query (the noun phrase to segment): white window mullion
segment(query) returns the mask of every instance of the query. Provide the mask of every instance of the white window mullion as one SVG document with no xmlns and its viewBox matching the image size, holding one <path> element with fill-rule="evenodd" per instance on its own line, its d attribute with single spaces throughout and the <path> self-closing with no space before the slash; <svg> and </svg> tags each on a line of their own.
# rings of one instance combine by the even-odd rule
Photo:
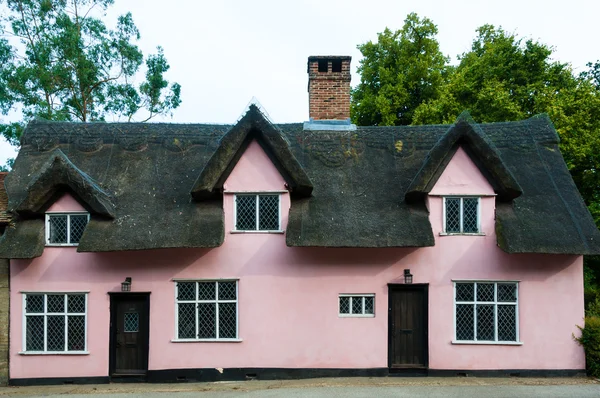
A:
<svg viewBox="0 0 600 398">
<path fill-rule="evenodd" d="M 44 322 L 44 352 L 48 351 L 47 350 L 47 323 L 48 325 L 47 318 L 47 296 L 48 295 L 44 294 L 44 306 L 43 310 Z"/>
<path fill-rule="evenodd" d="M 195 305 L 195 338 L 198 339 L 199 337 L 199 286 L 199 282 L 195 282 L 195 295 L 194 299 Z"/>
<path fill-rule="evenodd" d="M 219 286 L 218 282 L 215 282 L 216 287 L 215 288 L 215 321 L 216 325 L 215 326 L 216 334 L 216 338 L 219 339 L 220 338 L 219 325 L 219 310 L 218 299 L 219 295 L 218 292 Z"/>
<path fill-rule="evenodd" d="M 259 231 L 259 218 L 260 214 L 259 209 L 259 195 L 256 195 L 256 213 L 255 226 L 255 230 Z"/>
<path fill-rule="evenodd" d="M 67 215 L 66 219 L 67 227 L 67 244 L 70 244 L 71 240 L 70 235 L 70 215 Z"/>
<path fill-rule="evenodd" d="M 65 334 L 64 343 L 64 352 L 68 351 L 68 339 L 69 341 L 68 334 L 68 306 L 67 308 L 68 302 L 68 296 L 66 293 L 64 296 L 64 336 Z"/>
<path fill-rule="evenodd" d="M 463 206 L 463 202 L 464 198 L 460 198 L 459 203 L 459 208 L 460 226 L 460 233 L 464 233 L 464 228 L 463 224 L 464 220 L 463 214 L 464 216 Z"/>
<path fill-rule="evenodd" d="M 497 288 L 498 284 L 494 282 L 494 329 L 494 341 L 498 342 L 498 300 L 497 293 L 498 289 Z"/>
<path fill-rule="evenodd" d="M 474 341 L 478 341 L 477 334 L 477 303 L 476 305 L 477 299 L 477 283 L 474 283 L 474 294 L 473 315 L 473 331 Z"/>
<path fill-rule="evenodd" d="M 515 294 L 516 298 L 515 309 L 515 325 L 516 331 L 515 335 L 516 337 L 516 341 L 520 341 L 519 332 L 519 285 L 515 283 Z"/>
</svg>

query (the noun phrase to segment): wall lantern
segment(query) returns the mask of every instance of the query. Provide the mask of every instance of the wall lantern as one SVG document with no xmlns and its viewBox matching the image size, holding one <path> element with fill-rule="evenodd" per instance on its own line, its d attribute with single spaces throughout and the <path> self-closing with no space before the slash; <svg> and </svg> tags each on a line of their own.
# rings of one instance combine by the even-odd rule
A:
<svg viewBox="0 0 600 398">
<path fill-rule="evenodd" d="M 413 280 L 413 276 L 410 272 L 410 269 L 405 269 L 404 272 L 404 279 L 406 284 L 412 284 Z"/>
<path fill-rule="evenodd" d="M 121 283 L 121 291 L 124 292 L 129 292 L 131 289 L 132 278 L 130 277 L 126 277 L 124 282 Z"/>
</svg>

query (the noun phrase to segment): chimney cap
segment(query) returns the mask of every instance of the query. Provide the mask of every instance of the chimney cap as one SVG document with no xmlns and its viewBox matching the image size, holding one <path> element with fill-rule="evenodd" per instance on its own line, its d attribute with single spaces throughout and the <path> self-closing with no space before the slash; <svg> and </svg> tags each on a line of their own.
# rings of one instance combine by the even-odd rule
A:
<svg viewBox="0 0 600 398">
<path fill-rule="evenodd" d="M 308 61 L 311 62 L 321 60 L 351 60 L 351 56 L 331 55 L 314 55 L 308 57 Z"/>
</svg>

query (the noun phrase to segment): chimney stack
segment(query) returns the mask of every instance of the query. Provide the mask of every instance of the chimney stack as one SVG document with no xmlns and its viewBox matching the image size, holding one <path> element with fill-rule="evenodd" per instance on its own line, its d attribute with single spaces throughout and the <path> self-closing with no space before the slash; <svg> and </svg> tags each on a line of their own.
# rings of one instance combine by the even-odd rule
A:
<svg viewBox="0 0 600 398">
<path fill-rule="evenodd" d="M 327 120 L 344 121 L 349 124 L 350 114 L 350 85 L 351 77 L 350 68 L 351 56 L 310 56 L 308 59 L 308 66 L 309 82 L 308 86 L 309 98 L 309 116 L 311 121 L 323 121 Z"/>
</svg>

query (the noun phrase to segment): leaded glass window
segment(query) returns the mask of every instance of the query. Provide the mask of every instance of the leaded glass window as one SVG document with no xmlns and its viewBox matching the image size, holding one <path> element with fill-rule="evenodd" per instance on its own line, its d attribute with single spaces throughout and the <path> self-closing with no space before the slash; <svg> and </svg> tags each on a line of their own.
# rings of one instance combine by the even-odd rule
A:
<svg viewBox="0 0 600 398">
<path fill-rule="evenodd" d="M 89 213 L 70 213 L 68 214 L 47 214 L 46 217 L 47 222 L 46 235 L 48 245 L 78 245 L 89 220 Z"/>
<path fill-rule="evenodd" d="M 339 315 L 342 317 L 374 317 L 375 303 L 375 296 L 372 294 L 339 294 Z"/>
<path fill-rule="evenodd" d="M 235 197 L 235 230 L 240 231 L 280 231 L 280 194 L 237 194 Z"/>
<path fill-rule="evenodd" d="M 500 342 L 518 342 L 518 284 L 514 282 L 455 282 L 455 341 Z"/>
<path fill-rule="evenodd" d="M 480 198 L 476 197 L 446 197 L 444 200 L 444 232 L 448 234 L 475 234 L 480 233 L 479 219 L 480 205 Z"/>
<path fill-rule="evenodd" d="M 238 307 L 237 281 L 192 281 L 188 282 L 177 282 L 176 286 L 177 292 L 176 300 L 177 306 L 177 339 L 202 340 L 238 339 L 238 333 L 237 315 Z"/>
<path fill-rule="evenodd" d="M 86 352 L 86 346 L 87 295 L 83 293 L 26 293 L 24 297 L 25 339 L 24 344 L 24 351 L 29 352 Z"/>
</svg>

